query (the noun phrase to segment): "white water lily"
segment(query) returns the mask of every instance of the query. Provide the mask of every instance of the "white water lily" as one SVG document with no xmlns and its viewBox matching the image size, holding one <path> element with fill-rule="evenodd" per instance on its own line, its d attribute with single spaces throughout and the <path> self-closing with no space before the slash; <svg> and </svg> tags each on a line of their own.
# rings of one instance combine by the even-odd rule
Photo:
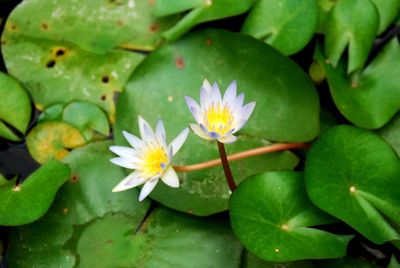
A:
<svg viewBox="0 0 400 268">
<path fill-rule="evenodd" d="M 150 194 L 160 178 L 166 185 L 175 188 L 179 188 L 179 180 L 177 175 L 171 164 L 172 158 L 182 146 L 188 135 L 189 129 L 185 128 L 168 146 L 166 140 L 166 134 L 163 122 L 160 119 L 157 123 L 155 132 L 145 120 L 139 116 L 139 126 L 141 139 L 123 130 L 123 135 L 132 147 L 118 146 L 111 146 L 110 150 L 119 156 L 110 160 L 113 163 L 119 166 L 130 169 L 136 170 L 122 180 L 112 191 L 117 192 L 126 190 L 144 184 L 140 193 L 139 201 L 141 201 Z"/>
<path fill-rule="evenodd" d="M 194 133 L 203 138 L 209 140 L 217 140 L 222 143 L 232 143 L 236 141 L 237 137 L 233 135 L 243 127 L 248 120 L 255 107 L 255 102 L 251 102 L 243 106 L 244 96 L 244 92 L 236 96 L 237 84 L 235 80 L 230 83 L 222 99 L 221 93 L 216 82 L 212 85 L 205 79 L 200 90 L 200 105 L 190 97 L 186 96 L 185 99 L 188 106 L 197 124 L 190 124 L 190 127 Z"/>
</svg>

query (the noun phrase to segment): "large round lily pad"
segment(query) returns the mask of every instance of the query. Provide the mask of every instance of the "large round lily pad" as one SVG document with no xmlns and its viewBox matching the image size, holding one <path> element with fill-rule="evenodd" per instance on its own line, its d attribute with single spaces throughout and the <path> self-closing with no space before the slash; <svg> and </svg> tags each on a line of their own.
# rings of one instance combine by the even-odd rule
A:
<svg viewBox="0 0 400 268">
<path fill-rule="evenodd" d="M 16 226 L 33 222 L 43 216 L 50 207 L 58 189 L 69 177 L 69 169 L 66 165 L 54 160 L 47 163 L 36 171 L 23 182 L 22 184 L 16 185 L 14 179 L 0 186 L 0 196 L 1 200 L 0 205 L 0 225 Z"/>
<path fill-rule="evenodd" d="M 107 148 L 112 144 L 108 142 L 96 142 L 73 151 L 65 160 L 71 168 L 70 180 L 61 187 L 52 206 L 46 215 L 33 224 L 21 226 L 13 229 L 10 236 L 9 261 L 11 267 L 75 267 L 76 259 L 76 250 L 73 242 L 89 222 L 99 219 L 111 214 L 121 213 L 128 217 L 132 227 L 138 226 L 143 219 L 149 206 L 149 201 L 138 202 L 138 191 L 133 191 L 116 194 L 110 191 L 125 175 L 121 168 L 110 163 L 109 159 L 113 156 Z"/>
<path fill-rule="evenodd" d="M 317 259 L 341 257 L 345 255 L 350 236 L 340 236 L 310 227 L 331 222 L 331 218 L 312 204 L 309 200 L 306 193 L 302 174 L 295 172 L 270 172 L 251 177 L 242 182 L 232 195 L 230 205 L 231 224 L 235 234 L 247 249 L 258 257 L 270 261 L 289 261 L 307 259 Z"/>
<path fill-rule="evenodd" d="M 2 105 L 0 105 L 0 136 L 14 141 L 18 141 L 21 139 L 8 127 L 11 126 L 16 130 L 20 132 L 20 134 L 24 134 L 28 126 L 29 121 L 31 116 L 31 105 L 29 97 L 27 93 L 17 81 L 4 73 L 0 72 L 0 96 L 2 96 Z"/>
<path fill-rule="evenodd" d="M 296 142 L 312 140 L 319 132 L 319 107 L 318 98 L 312 83 L 299 67 L 282 55 L 262 42 L 247 36 L 219 30 L 205 30 L 191 34 L 176 43 L 167 45 L 149 55 L 135 71 L 121 96 L 117 105 L 117 118 L 115 132 L 117 144 L 126 144 L 122 136 L 122 129 L 138 134 L 137 116 L 141 115 L 155 126 L 157 118 L 163 118 L 166 127 L 168 139 L 172 140 L 181 130 L 194 120 L 184 101 L 186 95 L 198 99 L 200 86 L 205 78 L 211 81 L 218 81 L 223 92 L 232 80 L 237 80 L 238 92 L 245 92 L 245 103 L 255 100 L 257 104 L 254 112 L 246 126 L 239 132 L 239 138 L 237 142 L 227 147 L 228 153 L 241 151 L 268 144 L 267 140 Z M 221 166 L 199 171 L 180 174 L 181 185 L 180 189 L 172 189 L 159 184 L 151 196 L 166 205 L 185 212 L 191 212 L 197 215 L 206 215 L 227 209 L 229 194 Z M 233 173 L 238 182 L 250 175 L 267 170 L 292 169 L 297 162 L 293 155 L 287 152 L 250 158 L 232 163 Z M 174 160 L 174 164 L 187 165 L 218 158 L 217 145 L 190 134 L 188 140 Z"/>
<path fill-rule="evenodd" d="M 308 153 L 305 165 L 305 175 L 307 191 L 312 202 L 322 209 L 347 223 L 370 240 L 379 244 L 393 240 L 400 240 L 400 235 L 396 229 L 400 222 L 400 182 L 399 178 L 400 170 L 400 159 L 391 146 L 376 134 L 356 127 L 342 125 L 331 128 L 322 134 L 319 140 L 315 142 Z"/>
</svg>

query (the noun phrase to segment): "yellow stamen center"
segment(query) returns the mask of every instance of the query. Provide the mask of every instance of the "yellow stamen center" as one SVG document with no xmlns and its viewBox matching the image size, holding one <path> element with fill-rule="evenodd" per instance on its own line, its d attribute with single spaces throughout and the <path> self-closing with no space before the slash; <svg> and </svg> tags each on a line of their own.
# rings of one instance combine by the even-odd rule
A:
<svg viewBox="0 0 400 268">
<path fill-rule="evenodd" d="M 217 133 L 221 136 L 225 134 L 231 130 L 232 128 L 233 123 L 234 119 L 230 108 L 226 106 L 222 106 L 221 104 L 216 104 L 218 105 L 213 105 L 211 106 L 205 111 L 204 116 L 204 124 L 208 131 Z"/>
<path fill-rule="evenodd" d="M 150 177 L 155 176 L 161 173 L 162 173 L 165 168 L 168 161 L 168 157 L 165 151 L 162 147 L 153 147 L 155 148 L 150 148 L 146 151 L 143 159 L 144 161 L 143 168 L 143 172 L 149 176 Z"/>
</svg>

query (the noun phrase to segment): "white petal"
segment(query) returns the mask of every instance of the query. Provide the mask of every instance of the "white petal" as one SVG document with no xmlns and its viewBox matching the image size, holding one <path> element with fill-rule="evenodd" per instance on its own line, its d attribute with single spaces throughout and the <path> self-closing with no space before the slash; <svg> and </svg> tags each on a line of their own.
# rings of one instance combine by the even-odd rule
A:
<svg viewBox="0 0 400 268">
<path fill-rule="evenodd" d="M 140 139 L 134 135 L 126 131 L 122 131 L 125 138 L 131 146 L 137 150 L 139 150 L 144 146 L 144 142 Z"/>
<path fill-rule="evenodd" d="M 206 109 L 210 104 L 212 99 L 211 98 L 211 87 L 210 85 L 210 89 L 208 92 L 203 86 L 200 90 L 200 105 L 202 109 Z"/>
<path fill-rule="evenodd" d="M 109 147 L 110 151 L 111 151 L 121 157 L 128 157 L 126 158 L 133 157 L 137 157 L 136 150 L 135 150 L 129 147 L 121 146 L 111 146 Z"/>
<path fill-rule="evenodd" d="M 237 139 L 237 137 L 232 135 L 227 136 L 223 137 L 222 137 L 217 140 L 221 142 L 221 143 L 228 144 L 234 143 Z"/>
<path fill-rule="evenodd" d="M 109 160 L 114 164 L 125 168 L 132 169 L 137 169 L 138 167 L 138 165 L 134 163 L 131 159 L 123 157 L 116 157 L 118 158 L 113 158 Z"/>
<path fill-rule="evenodd" d="M 189 124 L 190 129 L 197 135 L 207 140 L 212 140 L 212 138 L 208 136 L 208 134 L 202 130 L 200 126 L 196 124 Z"/>
<path fill-rule="evenodd" d="M 209 95 L 211 95 L 211 90 L 212 92 L 211 88 L 212 89 L 211 85 L 207 79 L 204 79 L 203 82 L 202 86 Z"/>
<path fill-rule="evenodd" d="M 149 195 L 156 185 L 159 179 L 152 179 L 154 180 L 147 181 L 142 188 L 141 193 L 140 191 L 139 201 L 141 201 L 143 200 Z"/>
<path fill-rule="evenodd" d="M 162 120 L 158 120 L 156 127 L 156 132 L 157 138 L 161 141 L 165 141 L 166 139 L 166 134 L 164 125 Z"/>
<path fill-rule="evenodd" d="M 224 95 L 223 99 L 223 103 L 228 104 L 233 104 L 236 97 L 237 82 L 235 80 L 231 82 L 231 83 L 228 87 Z"/>
<path fill-rule="evenodd" d="M 201 113 L 201 109 L 199 105 L 199 104 L 190 97 L 189 96 L 185 96 L 185 100 L 187 105 L 188 106 L 190 111 L 197 122 L 201 122 L 201 117 L 202 119 Z"/>
<path fill-rule="evenodd" d="M 128 189 L 133 188 L 144 183 L 145 181 L 145 179 L 140 177 L 139 174 L 139 172 L 132 172 L 132 173 L 122 180 L 118 185 L 114 187 L 112 191 L 114 192 L 118 192 L 123 191 Z"/>
<path fill-rule="evenodd" d="M 244 101 L 244 93 L 240 93 L 234 102 L 234 103 L 232 108 L 234 113 L 235 112 L 241 111 L 242 106 Z"/>
<path fill-rule="evenodd" d="M 161 178 L 162 181 L 167 185 L 173 188 L 178 188 L 179 186 L 179 179 L 174 169 L 170 166 L 169 166 L 166 171 L 165 171 L 163 176 Z"/>
<path fill-rule="evenodd" d="M 170 146 L 172 147 L 172 155 L 175 155 L 182 146 L 186 140 L 189 133 L 189 129 L 187 128 L 186 128 L 171 142 Z"/>
<path fill-rule="evenodd" d="M 155 140 L 155 135 L 152 129 L 148 123 L 143 117 L 139 116 L 139 127 L 142 140 L 147 141 Z"/>
<path fill-rule="evenodd" d="M 239 118 L 237 119 L 239 120 L 235 127 L 235 132 L 239 131 L 246 123 L 251 115 L 255 107 L 256 102 L 252 102 L 247 104 L 242 108 L 242 110 L 238 115 Z"/>
<path fill-rule="evenodd" d="M 219 89 L 218 84 L 215 82 L 214 81 L 212 88 L 212 100 L 214 103 L 215 104 L 221 102 L 221 93 Z"/>
</svg>

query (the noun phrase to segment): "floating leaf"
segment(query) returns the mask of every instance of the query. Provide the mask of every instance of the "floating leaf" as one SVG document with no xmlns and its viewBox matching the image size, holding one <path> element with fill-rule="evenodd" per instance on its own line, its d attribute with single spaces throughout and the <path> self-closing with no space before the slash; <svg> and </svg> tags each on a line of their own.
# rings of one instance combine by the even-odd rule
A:
<svg viewBox="0 0 400 268">
<path fill-rule="evenodd" d="M 102 110 L 95 105 L 90 103 L 84 102 L 73 102 L 65 107 L 63 113 L 62 117 L 63 121 L 68 123 L 79 129 L 84 136 L 87 141 L 92 140 L 96 136 L 108 136 L 110 127 L 106 116 Z"/>
<path fill-rule="evenodd" d="M 331 128 L 322 134 L 319 140 L 314 143 L 307 156 L 305 167 L 306 188 L 312 202 L 325 211 L 342 220 L 375 243 L 381 244 L 387 241 L 400 239 L 400 235 L 391 224 L 391 220 L 396 224 L 400 224 L 400 200 L 399 196 L 400 182 L 399 178 L 400 170 L 400 162 L 399 158 L 390 146 L 376 134 L 355 127 L 343 125 Z"/>
<path fill-rule="evenodd" d="M 193 268 L 214 267 L 238 267 L 241 261 L 240 257 L 242 248 L 239 242 L 235 239 L 228 226 L 224 221 L 211 219 L 203 219 L 185 216 L 163 208 L 158 208 L 146 220 L 137 232 L 129 219 L 124 214 L 109 215 L 102 219 L 94 222 L 85 229 L 77 244 L 77 252 L 80 257 L 80 267 L 87 267 L 189 267 Z M 99 255 L 103 258 L 93 257 Z"/>
<path fill-rule="evenodd" d="M 389 123 L 382 128 L 377 131 L 377 133 L 383 137 L 392 147 L 397 153 L 400 157 L 400 114 L 397 114 Z"/>
<path fill-rule="evenodd" d="M 10 126 L 14 128 L 22 134 L 24 134 L 28 126 L 30 120 L 31 114 L 31 105 L 30 100 L 28 95 L 19 83 L 15 80 L 9 76 L 4 73 L 0 72 L 0 96 L 2 96 L 2 105 L 0 105 L 0 136 L 13 141 L 18 141 L 21 139 L 8 127 Z"/>
<path fill-rule="evenodd" d="M 379 16 L 375 6 L 370 0 L 340 0 L 335 6 L 330 13 L 330 15 L 326 30 L 325 51 L 331 63 L 335 66 L 337 65 L 343 52 L 345 51 L 347 44 L 348 46 L 349 60 L 347 72 L 350 73 L 363 67 L 368 57 L 377 33 L 379 24 Z"/>
<path fill-rule="evenodd" d="M 5 32 L 2 37 L 3 42 L 2 49 L 4 59 L 8 72 L 19 79 L 26 87 L 32 97 L 37 109 L 42 110 L 47 107 L 55 104 L 66 103 L 78 100 L 84 100 L 98 105 L 108 113 L 111 121 L 114 120 L 115 107 L 113 98 L 115 93 L 121 91 L 132 71 L 143 58 L 141 54 L 122 51 L 114 51 L 107 54 L 93 54 L 81 49 L 74 45 L 63 41 L 54 41 L 23 36 L 13 32 Z"/>
<path fill-rule="evenodd" d="M 191 96 L 198 99 L 200 87 L 204 78 L 214 81 L 218 81 L 223 92 L 232 80 L 237 80 L 238 91 L 246 93 L 245 102 L 255 100 L 257 104 L 254 112 L 248 123 L 239 133 L 239 140 L 228 147 L 228 154 L 270 144 L 266 140 L 299 142 L 312 140 L 319 133 L 319 107 L 318 98 L 312 83 L 299 67 L 272 48 L 248 36 L 217 30 L 208 30 L 194 33 L 174 44 L 167 45 L 149 55 L 133 74 L 118 102 L 116 127 L 114 132 L 118 144 L 126 144 L 122 136 L 122 129 L 134 133 L 138 133 L 137 116 L 141 115 L 154 126 L 158 117 L 167 122 L 166 127 L 169 138 L 175 136 L 193 120 L 184 100 L 184 96 Z M 209 215 L 226 209 L 230 193 L 223 174 L 222 167 L 216 167 L 198 171 L 180 174 L 181 186 L 178 190 L 159 184 L 150 196 L 165 205 L 184 212 L 190 212 L 196 215 Z M 268 170 L 291 170 L 297 163 L 296 157 L 289 152 L 261 156 L 232 162 L 233 173 L 238 182 L 250 175 Z M 218 152 L 216 143 L 200 139 L 194 135 L 189 135 L 187 142 L 174 159 L 175 165 L 188 165 L 218 158 Z M 225 48 L 229 42 L 230 50 Z"/>
<path fill-rule="evenodd" d="M 75 128 L 67 123 L 54 121 L 48 121 L 50 122 L 45 122 L 38 125 L 28 134 L 26 141 L 28 150 L 32 157 L 39 163 L 43 163 L 52 158 L 60 160 L 69 154 L 68 150 L 81 146 L 85 144 L 85 140 L 81 133 Z"/>
<path fill-rule="evenodd" d="M 325 68 L 331 94 L 337 107 L 344 116 L 353 123 L 360 127 L 373 129 L 381 127 L 387 123 L 400 108 L 400 67 L 398 63 L 400 56 L 400 48 L 399 43 L 395 37 L 384 48 L 376 57 L 365 69 L 356 80 L 350 81 L 346 75 L 343 65 L 339 64 L 336 69 L 327 63 L 320 53 L 317 52 L 317 57 L 319 61 Z"/>
<path fill-rule="evenodd" d="M 307 259 L 317 259 L 341 257 L 345 255 L 347 244 L 351 237 L 336 235 L 309 227 L 328 223 L 332 220 L 329 216 L 311 204 L 306 193 L 302 174 L 295 172 L 270 172 L 251 177 L 242 182 L 232 196 L 230 202 L 230 216 L 232 228 L 239 239 L 248 250 L 260 258 L 270 261 L 276 261 L 280 262 Z"/>
<path fill-rule="evenodd" d="M 204 22 L 216 20 L 241 14 L 249 10 L 255 0 L 204 0 L 200 1 L 196 0 L 180 0 L 176 1 L 172 4 L 167 0 L 157 1 L 156 15 L 162 16 L 166 14 L 173 14 L 190 9 L 191 9 L 176 25 L 164 33 L 163 36 L 170 40 L 175 40 L 177 39 L 196 25 Z"/>
<path fill-rule="evenodd" d="M 0 207 L 0 225 L 13 226 L 26 224 L 35 221 L 44 215 L 51 205 L 58 189 L 69 177 L 69 168 L 65 165 L 57 161 L 53 160 L 48 162 L 36 171 L 21 184 L 16 186 L 14 180 L 9 181 L 9 183 L 0 185 L 0 194 L 1 198 Z"/>
<path fill-rule="evenodd" d="M 50 106 L 43 111 L 38 118 L 38 123 L 41 123 L 47 121 L 61 121 L 62 119 L 62 115 L 64 108 L 64 104 L 57 104 Z"/>
<path fill-rule="evenodd" d="M 274 0 L 261 0 L 256 3 L 247 17 L 241 30 L 242 33 L 248 34 L 256 38 L 264 41 L 286 55 L 291 55 L 301 50 L 310 40 L 313 36 L 317 21 L 317 5 L 315 0 L 304 0 L 300 2 L 291 0 L 276 1 Z"/>
<path fill-rule="evenodd" d="M 10 237 L 9 262 L 11 267 L 75 267 L 76 248 L 70 245 L 72 239 L 80 234 L 87 224 L 108 215 L 122 213 L 125 217 L 129 217 L 130 223 L 133 229 L 139 225 L 147 211 L 149 205 L 148 201 L 138 202 L 138 192 L 134 189 L 129 192 L 112 193 L 111 189 L 125 176 L 121 168 L 111 164 L 109 160 L 112 156 L 108 148 L 112 144 L 108 142 L 96 142 L 81 148 L 75 149 L 65 160 L 71 167 L 72 175 L 67 183 L 63 185 L 57 195 L 53 205 L 45 216 L 35 223 L 12 229 Z M 93 243 L 100 241 L 99 237 Z"/>
<path fill-rule="evenodd" d="M 28 37 L 62 41 L 75 44 L 87 51 L 100 54 L 108 52 L 116 48 L 130 48 L 142 50 L 152 50 L 161 40 L 161 33 L 176 22 L 178 17 L 155 18 L 153 14 L 155 6 L 153 1 L 140 1 L 134 0 L 118 1 L 110 0 L 104 1 L 92 0 L 72 2 L 68 0 L 31 0 L 19 5 L 12 12 L 6 23 L 6 32 L 12 32 L 16 34 Z"/>
<path fill-rule="evenodd" d="M 379 14 L 379 25 L 378 34 L 382 34 L 387 28 L 396 18 L 399 12 L 400 8 L 400 1 L 398 0 L 371 0 L 375 5 Z"/>
</svg>

